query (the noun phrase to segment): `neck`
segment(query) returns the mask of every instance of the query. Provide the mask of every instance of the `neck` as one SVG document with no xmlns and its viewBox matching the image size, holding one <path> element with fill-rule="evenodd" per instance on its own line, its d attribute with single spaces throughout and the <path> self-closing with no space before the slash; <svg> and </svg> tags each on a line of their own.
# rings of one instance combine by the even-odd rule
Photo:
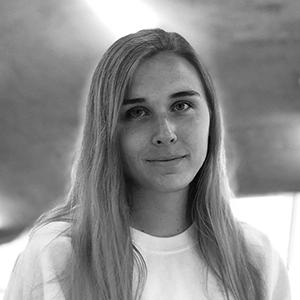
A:
<svg viewBox="0 0 300 300">
<path fill-rule="evenodd" d="M 156 236 L 165 237 L 175 235 L 180 233 L 187 229 L 192 223 L 190 215 L 190 211 L 188 203 L 188 188 L 174 192 L 159 192 L 151 190 L 144 190 L 133 188 L 131 195 L 132 207 L 131 207 L 132 227 L 149 234 Z"/>
</svg>

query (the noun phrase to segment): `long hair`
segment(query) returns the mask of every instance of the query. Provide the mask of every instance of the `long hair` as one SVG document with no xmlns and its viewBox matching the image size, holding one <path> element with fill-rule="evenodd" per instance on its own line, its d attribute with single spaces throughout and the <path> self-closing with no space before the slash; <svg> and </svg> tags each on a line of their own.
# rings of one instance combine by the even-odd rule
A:
<svg viewBox="0 0 300 300">
<path fill-rule="evenodd" d="M 227 299 L 233 298 L 237 300 L 262 300 L 264 293 L 263 277 L 250 251 L 240 223 L 234 219 L 229 204 L 229 199 L 232 195 L 229 187 L 226 173 L 221 114 L 210 77 L 190 44 L 179 34 L 166 32 L 160 29 L 141 30 L 117 40 L 104 54 L 94 72 L 87 101 L 82 136 L 77 158 L 73 166 L 73 175 L 68 196 L 65 203 L 44 215 L 39 221 L 39 225 L 58 220 L 68 221 L 70 225 L 69 233 L 73 250 L 66 276 L 69 277 L 69 299 L 121 299 L 126 300 L 139 299 L 147 276 L 147 267 L 141 254 L 132 242 L 130 230 L 130 210 L 128 192 L 122 167 L 118 135 L 116 130 L 120 108 L 130 85 L 132 77 L 140 62 L 163 51 L 168 51 L 184 58 L 194 66 L 204 87 L 210 115 L 210 123 L 207 156 L 202 166 L 190 185 L 189 192 L 190 213 L 197 231 L 199 257 L 205 261 L 207 266 L 216 278 Z"/>
</svg>

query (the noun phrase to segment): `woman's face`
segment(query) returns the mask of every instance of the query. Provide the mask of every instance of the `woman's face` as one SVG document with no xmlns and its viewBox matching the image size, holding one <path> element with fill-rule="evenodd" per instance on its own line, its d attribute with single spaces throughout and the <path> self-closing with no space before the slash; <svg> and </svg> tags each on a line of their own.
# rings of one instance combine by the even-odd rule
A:
<svg viewBox="0 0 300 300">
<path fill-rule="evenodd" d="M 134 75 L 129 91 L 124 100 L 118 125 L 122 157 L 126 175 L 132 184 L 138 188 L 166 192 L 172 192 L 187 188 L 201 167 L 206 158 L 210 117 L 202 84 L 195 69 L 187 60 L 172 53 L 162 52 L 142 62 L 138 67 Z"/>
</svg>

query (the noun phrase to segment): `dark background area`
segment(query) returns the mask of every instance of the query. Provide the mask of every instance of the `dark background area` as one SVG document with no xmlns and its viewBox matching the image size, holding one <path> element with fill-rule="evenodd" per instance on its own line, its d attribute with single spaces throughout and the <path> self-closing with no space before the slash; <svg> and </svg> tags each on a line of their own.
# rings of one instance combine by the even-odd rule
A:
<svg viewBox="0 0 300 300">
<path fill-rule="evenodd" d="M 62 200 L 67 188 L 73 149 L 82 117 L 82 104 L 85 100 L 90 78 L 96 64 L 105 50 L 116 38 L 83 0 L 36 1 L 15 0 L 0 2 L 0 213 L 0 242 L 7 241 L 33 222 L 42 213 Z M 177 31 L 187 38 L 198 51 L 214 80 L 219 101 L 223 107 L 229 172 L 232 186 L 238 196 L 300 191 L 300 0 L 253 0 L 169 1 L 147 0 L 147 4 L 158 14 L 159 22 L 158 26 L 170 31 Z"/>
</svg>

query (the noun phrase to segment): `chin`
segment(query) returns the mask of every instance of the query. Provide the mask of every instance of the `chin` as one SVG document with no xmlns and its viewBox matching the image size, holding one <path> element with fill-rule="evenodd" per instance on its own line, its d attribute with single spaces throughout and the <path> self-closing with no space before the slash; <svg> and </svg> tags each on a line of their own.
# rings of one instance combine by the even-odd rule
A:
<svg viewBox="0 0 300 300">
<path fill-rule="evenodd" d="M 188 181 L 180 178 L 181 179 L 177 179 L 163 180 L 159 182 L 154 181 L 151 185 L 152 189 L 157 191 L 164 192 L 174 192 L 182 190 L 187 188 L 189 185 L 191 181 L 189 179 Z"/>
</svg>

